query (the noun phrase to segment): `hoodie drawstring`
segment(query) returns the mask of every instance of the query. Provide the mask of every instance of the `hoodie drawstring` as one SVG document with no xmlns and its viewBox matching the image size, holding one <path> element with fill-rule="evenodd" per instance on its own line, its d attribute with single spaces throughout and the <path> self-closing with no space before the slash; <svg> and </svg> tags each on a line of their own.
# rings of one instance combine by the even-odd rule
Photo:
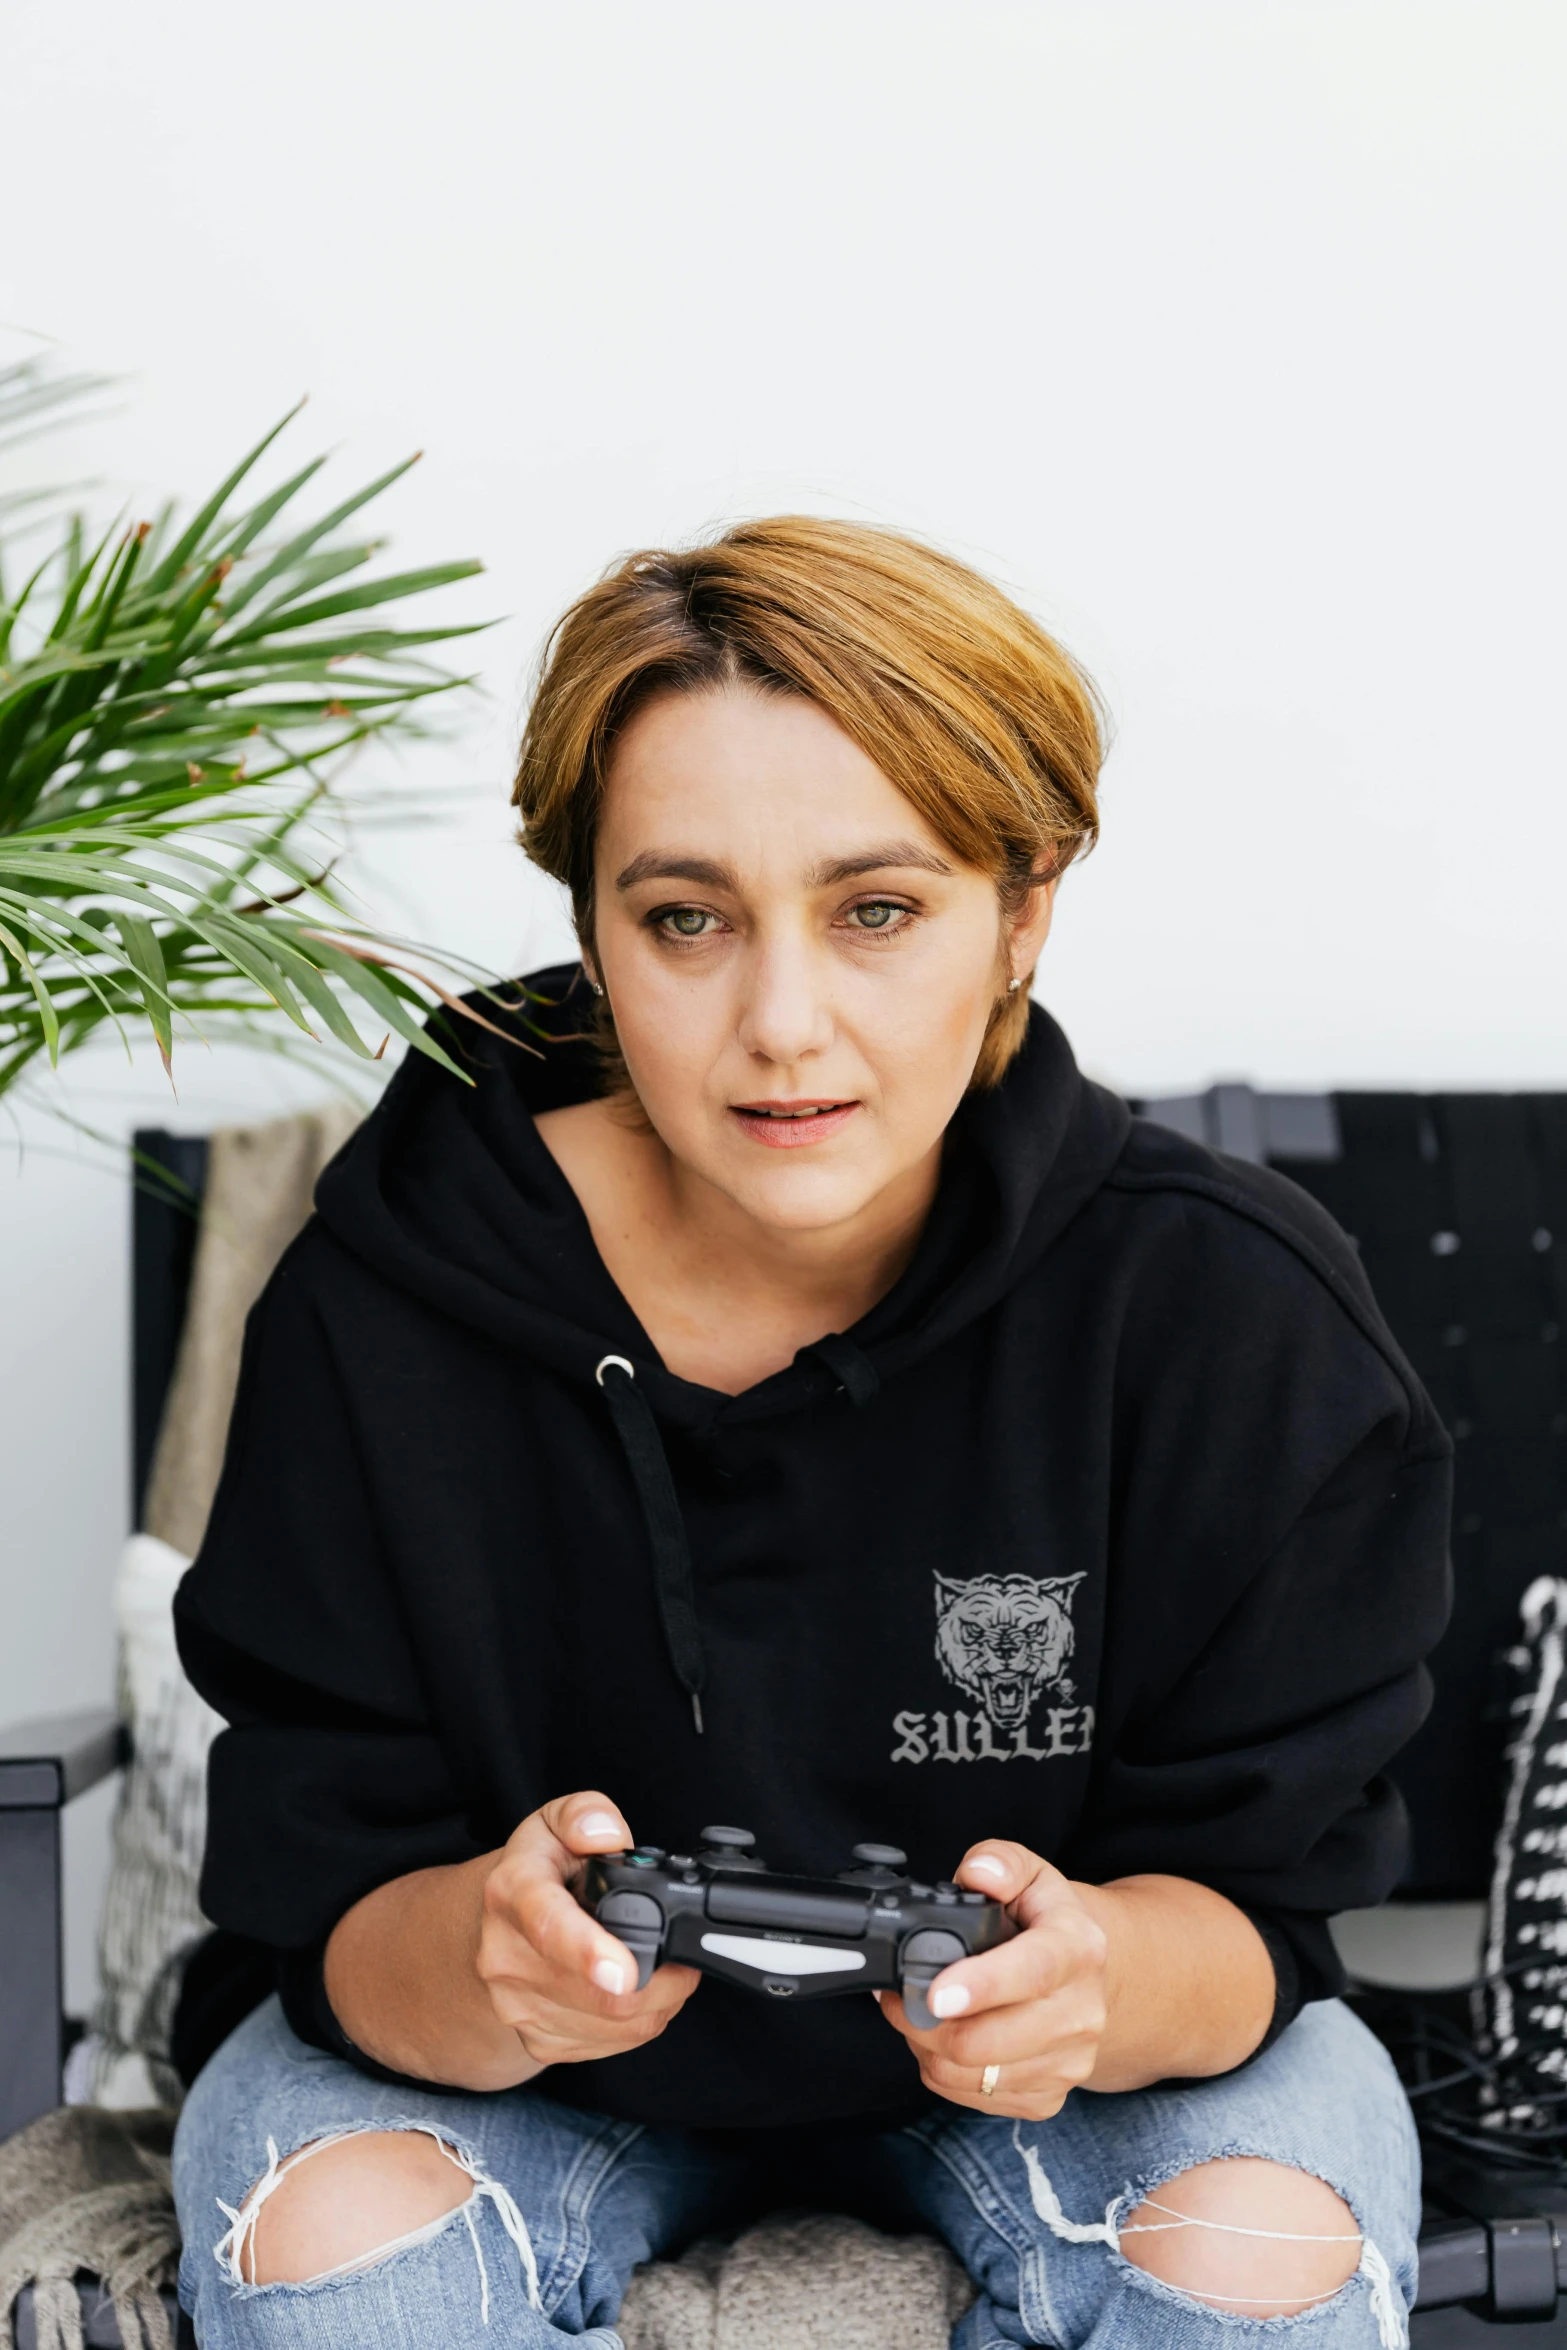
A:
<svg viewBox="0 0 1567 2350">
<path fill-rule="evenodd" d="M 595 1368 L 595 1379 L 603 1390 L 638 1496 L 653 1555 L 657 1604 L 671 1661 L 678 1680 L 690 1699 L 695 1730 L 704 1733 L 701 1693 L 705 1680 L 705 1663 L 695 1602 L 691 1559 L 684 1525 L 654 1413 L 637 1387 L 634 1365 L 619 1355 L 606 1355 Z"/>
<path fill-rule="evenodd" d="M 653 1555 L 656 1599 L 670 1658 L 677 1678 L 690 1699 L 695 1730 L 704 1733 L 701 1692 L 705 1683 L 705 1663 L 686 1531 L 655 1415 L 637 1384 L 635 1368 L 625 1357 L 609 1354 L 597 1363 L 594 1376 L 604 1395 L 635 1486 Z M 879 1393 L 880 1381 L 874 1366 L 852 1340 L 835 1333 L 800 1351 L 818 1358 L 856 1407 L 869 1402 Z"/>
<path fill-rule="evenodd" d="M 826 1368 L 855 1406 L 860 1407 L 872 1401 L 880 1391 L 881 1381 L 875 1366 L 855 1342 L 841 1333 L 830 1334 L 801 1350 L 805 1354 L 817 1358 Z"/>
</svg>

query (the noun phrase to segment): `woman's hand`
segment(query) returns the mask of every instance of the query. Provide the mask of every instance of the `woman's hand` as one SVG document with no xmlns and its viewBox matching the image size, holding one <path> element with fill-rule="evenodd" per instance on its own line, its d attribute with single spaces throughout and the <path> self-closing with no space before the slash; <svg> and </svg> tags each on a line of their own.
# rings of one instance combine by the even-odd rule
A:
<svg viewBox="0 0 1567 2350">
<path fill-rule="evenodd" d="M 884 2015 L 906 2036 L 927 2087 L 953 2102 L 990 2115 L 1039 2121 L 1055 2115 L 1072 2089 L 1088 2082 L 1094 2073 L 1107 2023 L 1109 1939 L 1079 1890 L 1055 1868 L 1019 1844 L 996 1840 L 972 1846 L 956 1873 L 958 1883 L 1004 1901 L 1023 1931 L 996 1950 L 956 1963 L 936 1977 L 927 1999 L 941 2021 L 932 2032 L 915 2031 L 896 1992 L 879 1994 Z M 981 2091 L 986 2066 L 1000 2067 L 991 2096 Z"/>
<path fill-rule="evenodd" d="M 1163 2079 L 1210 2077 L 1243 2062 L 1259 2045 L 1273 2015 L 1277 1987 L 1269 1950 L 1252 1920 L 1220 1893 L 1187 1879 L 1149 1874 L 1099 1886 L 1074 1883 L 1020 1844 L 989 1839 L 971 1848 L 956 1874 L 963 1884 L 1004 1901 L 1023 1932 L 996 1950 L 956 1963 L 935 1978 L 928 2002 L 941 2021 L 930 2033 L 912 2030 L 897 1994 L 880 1994 L 884 2013 L 908 2039 L 927 2085 L 943 2097 L 977 2111 L 1033 2121 L 1054 2116 L 1074 2086 L 1107 2093 L 1141 2088 Z M 984 2071 L 998 2067 L 990 2097 L 982 2093 Z"/>
<path fill-rule="evenodd" d="M 581 1907 L 569 1886 L 583 1856 L 626 1849 L 633 1839 L 616 1806 L 597 1792 L 580 1792 L 549 1802 L 519 1825 L 484 1881 L 477 1971 L 497 2018 L 514 2032 L 537 2067 L 594 2060 L 640 2046 L 659 2035 L 701 1981 L 696 1969 L 672 1965 L 658 1967 L 646 1989 L 638 1992 L 636 1958 Z"/>
</svg>

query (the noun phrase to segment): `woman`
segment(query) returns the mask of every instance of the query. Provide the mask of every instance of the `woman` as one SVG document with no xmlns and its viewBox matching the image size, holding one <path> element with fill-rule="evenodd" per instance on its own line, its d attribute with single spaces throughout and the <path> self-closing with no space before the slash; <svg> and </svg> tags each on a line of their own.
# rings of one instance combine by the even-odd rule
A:
<svg viewBox="0 0 1567 2350">
<path fill-rule="evenodd" d="M 317 1213 L 253 1316 L 223 1489 L 178 1611 L 187 1668 L 230 1725 L 213 1752 L 206 1908 L 219 1926 L 277 1953 L 279 1985 L 196 2080 L 176 2149 L 188 2299 L 204 2346 L 607 2343 L 633 2266 L 762 2205 L 811 2197 L 945 2235 L 980 2289 L 958 2343 L 1206 2344 L 1298 2330 L 1319 2345 L 1403 2341 L 1418 2199 L 1413 2132 L 1387 2060 L 1342 2006 L 1326 1914 L 1380 1899 L 1399 1874 L 1401 1814 L 1379 1770 L 1418 1724 L 1443 1607 L 1447 1444 L 1336 1230 L 1290 1185 L 1129 1119 L 1027 994 L 1064 866 L 1095 835 L 1100 733 L 1092 694 L 1065 654 L 999 592 L 960 565 L 889 533 L 787 518 L 620 565 L 558 627 L 533 707 L 516 787 L 527 851 L 572 892 L 583 970 L 542 976 L 512 1038 L 468 1041 L 469 1088 L 414 1058 L 320 1187 Z M 1009 1904 L 1019 1935 L 937 1977 L 925 2032 L 892 1994 L 780 2004 L 669 1964 L 638 1990 L 632 1955 L 573 1898 L 583 1857 L 645 1840 L 687 1848 L 712 1819 L 745 1821 L 772 1865 L 829 1873 L 866 1837 Z"/>
</svg>

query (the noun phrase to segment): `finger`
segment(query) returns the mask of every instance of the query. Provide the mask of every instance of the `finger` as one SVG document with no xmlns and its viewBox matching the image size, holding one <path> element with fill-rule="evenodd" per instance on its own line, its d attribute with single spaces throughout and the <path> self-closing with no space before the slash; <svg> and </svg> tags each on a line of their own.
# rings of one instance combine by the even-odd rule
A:
<svg viewBox="0 0 1567 2350">
<path fill-rule="evenodd" d="M 670 1966 L 658 1969 L 644 1990 L 616 1998 L 588 1986 L 561 1985 L 558 1977 L 548 1973 L 541 1979 L 525 1974 L 503 1974 L 489 1984 L 493 2006 L 503 2022 L 526 2035 L 531 2053 L 537 2054 L 540 2034 L 579 2046 L 597 2057 L 657 2035 L 683 2006 L 702 1980 L 698 1971 L 687 1967 Z"/>
<path fill-rule="evenodd" d="M 939 2026 L 933 2033 L 915 2028 L 897 1992 L 877 1994 L 885 2018 L 905 2037 L 923 2068 L 928 2062 L 976 2078 L 988 2064 L 1052 2063 L 1059 2052 L 1087 2046 L 1097 2051 L 1104 2024 L 1104 2003 L 1091 1987 L 1074 1986 L 1056 1997 L 991 2011 L 973 2019 Z"/>
<path fill-rule="evenodd" d="M 599 1792 L 589 1790 L 554 1799 L 524 1820 L 509 1840 L 504 1857 L 486 1885 L 486 1910 L 510 1920 L 544 1955 L 615 1996 L 636 1988 L 636 1966 L 626 1948 L 590 1919 L 565 1888 L 581 1856 L 597 1850 L 618 1850 L 630 1843 L 630 1831 L 617 1806 Z"/>
<path fill-rule="evenodd" d="M 552 1973 L 574 1979 L 614 2000 L 637 1994 L 637 1962 L 622 1942 L 588 1913 L 568 1885 L 561 1885 L 559 1878 L 525 1877 L 510 1888 L 510 1919 L 524 1942 Z"/>
<path fill-rule="evenodd" d="M 924 2036 L 923 2045 L 941 2060 L 975 2072 L 991 2064 L 1009 2065 L 1036 2060 L 1053 2060 L 1061 2050 L 1089 2043 L 1096 2047 L 1104 2034 L 1105 2002 L 1093 1986 L 1075 1985 L 1045 2000 L 996 2009 L 943 2026 L 936 2034 Z"/>
<path fill-rule="evenodd" d="M 1023 1933 L 979 1956 L 957 1962 L 936 1977 L 927 1996 L 932 2014 L 944 2022 L 959 2016 L 1041 1999 L 1079 1977 L 1100 1977 L 1103 1971 L 1106 1945 L 1103 1931 L 1069 1889 L 1043 1906 Z"/>
<path fill-rule="evenodd" d="M 630 1842 L 630 1832 L 617 1806 L 597 1791 L 580 1791 L 545 1804 L 522 1821 L 507 1842 L 506 1865 L 532 1872 L 547 1871 L 562 1879 L 570 1875 L 577 1860 L 586 1852 L 615 1850 Z"/>
<path fill-rule="evenodd" d="M 921 2077 L 927 2087 L 949 2101 L 981 2113 L 1026 2118 L 1045 2118 L 1059 2111 L 1067 2096 L 1089 2077 L 1093 2059 L 1090 2047 L 1066 2047 L 1052 2054 L 1003 2066 L 989 2096 L 984 2093 L 981 2074 L 970 2067 L 952 2065 L 927 2051 L 921 2064 Z"/>
<path fill-rule="evenodd" d="M 1014 1841 L 986 1838 L 970 1847 L 955 1873 L 956 1881 L 972 1890 L 981 1891 L 1007 1904 L 1016 1900 L 1043 1875 L 1061 1882 L 1060 1873 L 1028 1848 Z"/>
<path fill-rule="evenodd" d="M 550 1833 L 575 1857 L 626 1849 L 633 1843 L 630 1829 L 619 1809 L 611 1800 L 596 1791 L 585 1791 L 558 1798 L 542 1807 L 538 1816 Z"/>
<path fill-rule="evenodd" d="M 927 2079 L 925 2086 L 948 2102 L 990 2119 L 1012 2121 L 1020 2120 L 1036 2122 L 1050 2120 L 1061 2112 L 1073 2084 L 1051 2082 L 1025 2092 L 999 2088 L 989 2098 L 973 2089 L 966 2091 L 939 2088 Z"/>
</svg>

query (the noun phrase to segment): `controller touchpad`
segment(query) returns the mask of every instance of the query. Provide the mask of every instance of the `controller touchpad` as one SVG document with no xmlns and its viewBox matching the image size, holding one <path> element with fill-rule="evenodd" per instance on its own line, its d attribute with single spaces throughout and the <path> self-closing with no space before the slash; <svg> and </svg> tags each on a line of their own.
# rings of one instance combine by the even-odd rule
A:
<svg viewBox="0 0 1567 2350">
<path fill-rule="evenodd" d="M 711 1884 L 706 1903 L 708 1917 L 723 1923 L 759 1925 L 788 1932 L 829 1934 L 847 1940 L 864 1939 L 869 1907 L 864 1897 L 811 1889 L 777 1880 L 718 1879 Z"/>
</svg>

